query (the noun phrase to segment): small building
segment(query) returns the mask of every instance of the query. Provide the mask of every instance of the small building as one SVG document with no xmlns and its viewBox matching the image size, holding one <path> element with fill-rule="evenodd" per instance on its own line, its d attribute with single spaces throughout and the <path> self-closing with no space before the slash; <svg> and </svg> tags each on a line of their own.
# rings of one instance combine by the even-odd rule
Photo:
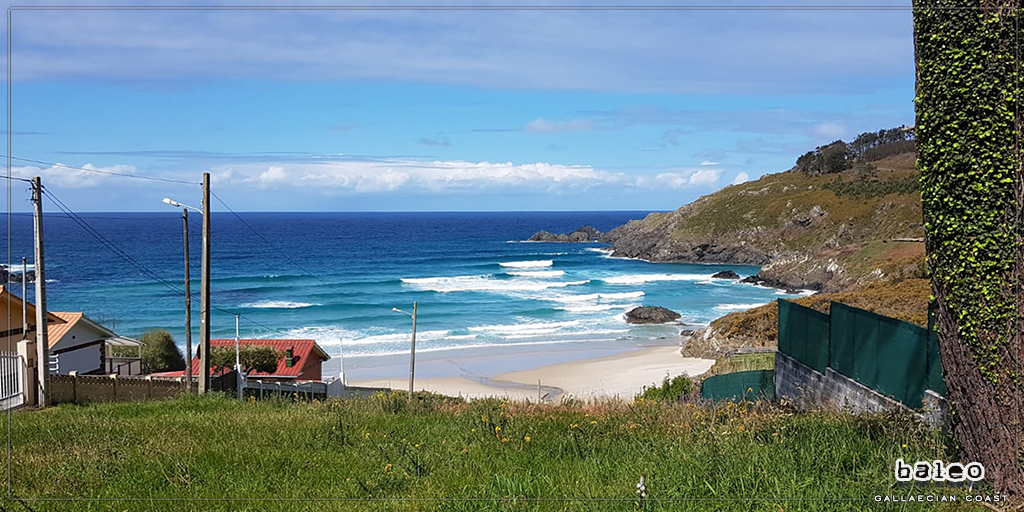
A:
<svg viewBox="0 0 1024 512">
<path fill-rule="evenodd" d="M 141 361 L 141 343 L 136 340 L 118 335 L 108 328 L 79 312 L 52 312 L 64 322 L 49 327 L 48 332 L 51 373 L 64 374 L 76 371 L 80 374 L 101 374 L 138 375 L 142 374 Z M 122 348 L 118 354 L 114 354 L 114 348 Z"/>
<path fill-rule="evenodd" d="M 36 312 L 35 305 L 31 303 L 24 304 L 22 298 L 9 291 L 4 285 L 0 285 L 0 351 L 13 353 L 17 351 L 17 343 L 25 339 L 34 339 L 36 335 L 35 329 L 36 319 Z M 65 321 L 49 311 L 47 317 L 48 332 Z M 23 305 L 27 316 L 23 326 Z"/>
<path fill-rule="evenodd" d="M 289 382 L 318 381 L 322 380 L 321 364 L 331 358 L 313 339 L 239 339 L 239 346 L 269 346 L 278 352 L 279 356 L 277 369 L 273 373 L 253 372 L 248 375 L 248 379 Z M 235 339 L 211 339 L 211 347 L 224 347 L 233 349 L 235 345 Z M 184 374 L 184 370 L 151 374 L 155 377 L 181 378 Z M 193 375 L 198 375 L 200 364 L 198 357 L 192 359 Z M 210 368 L 211 375 L 223 373 L 231 369 Z"/>
</svg>

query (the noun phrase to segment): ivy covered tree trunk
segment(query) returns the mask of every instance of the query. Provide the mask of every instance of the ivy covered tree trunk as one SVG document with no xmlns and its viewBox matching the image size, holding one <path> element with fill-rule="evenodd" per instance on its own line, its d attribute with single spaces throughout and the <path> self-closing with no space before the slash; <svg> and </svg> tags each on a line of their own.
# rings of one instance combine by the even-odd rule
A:
<svg viewBox="0 0 1024 512">
<path fill-rule="evenodd" d="M 941 356 L 953 417 L 953 428 L 964 460 L 981 462 L 986 467 L 986 477 L 999 491 L 1021 496 L 1024 492 L 1022 406 L 1022 265 L 1021 214 L 1022 208 L 1021 135 L 1018 38 L 1021 0 L 915 0 L 914 21 L 917 71 L 916 134 L 928 253 Z"/>
</svg>

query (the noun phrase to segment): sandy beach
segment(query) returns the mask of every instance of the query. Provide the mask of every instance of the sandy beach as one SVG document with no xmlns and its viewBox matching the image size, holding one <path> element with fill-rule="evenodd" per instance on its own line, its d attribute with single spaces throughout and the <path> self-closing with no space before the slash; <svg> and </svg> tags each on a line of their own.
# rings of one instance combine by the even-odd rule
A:
<svg viewBox="0 0 1024 512">
<path fill-rule="evenodd" d="M 543 401 L 553 401 L 569 396 L 583 399 L 600 398 L 619 398 L 630 399 L 646 385 L 659 384 L 666 376 L 673 377 L 680 375 L 696 376 L 705 373 L 715 360 L 687 358 L 680 355 L 678 345 L 635 348 L 610 355 L 579 360 L 567 361 L 511 371 L 494 368 L 488 372 L 461 372 L 457 375 L 427 375 L 415 380 L 415 388 L 455 396 L 474 398 L 493 396 L 521 400 L 537 401 L 539 395 Z M 349 386 L 391 387 L 397 389 L 407 389 L 408 373 L 387 378 L 348 379 Z M 543 358 L 536 358 L 538 362 L 543 363 Z"/>
</svg>

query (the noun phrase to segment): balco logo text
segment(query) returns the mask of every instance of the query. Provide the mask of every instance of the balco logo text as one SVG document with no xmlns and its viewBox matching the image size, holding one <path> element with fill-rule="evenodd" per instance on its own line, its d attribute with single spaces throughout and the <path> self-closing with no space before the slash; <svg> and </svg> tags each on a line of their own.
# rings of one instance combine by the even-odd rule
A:
<svg viewBox="0 0 1024 512">
<path fill-rule="evenodd" d="M 897 481 L 904 482 L 916 481 L 921 482 L 933 481 L 938 482 L 961 482 L 965 481 L 976 482 L 983 480 L 985 475 L 984 466 L 978 462 L 972 462 L 967 464 L 955 463 L 947 463 L 937 460 L 931 462 L 919 461 L 911 465 L 904 463 L 903 459 L 897 459 L 895 466 L 895 477 Z"/>
</svg>

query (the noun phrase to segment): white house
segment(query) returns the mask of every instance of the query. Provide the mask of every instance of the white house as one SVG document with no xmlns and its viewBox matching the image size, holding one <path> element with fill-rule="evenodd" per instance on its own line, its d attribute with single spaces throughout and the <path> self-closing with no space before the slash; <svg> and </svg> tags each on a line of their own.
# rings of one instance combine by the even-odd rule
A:
<svg viewBox="0 0 1024 512">
<path fill-rule="evenodd" d="M 134 347 L 137 355 L 142 345 L 136 340 L 120 336 L 102 325 L 90 319 L 82 313 L 66 312 L 52 312 L 65 323 L 49 326 L 48 332 L 51 373 L 64 374 L 76 371 L 82 374 L 105 374 L 138 375 L 142 373 L 140 357 L 114 357 L 111 353 L 112 347 Z"/>
</svg>

